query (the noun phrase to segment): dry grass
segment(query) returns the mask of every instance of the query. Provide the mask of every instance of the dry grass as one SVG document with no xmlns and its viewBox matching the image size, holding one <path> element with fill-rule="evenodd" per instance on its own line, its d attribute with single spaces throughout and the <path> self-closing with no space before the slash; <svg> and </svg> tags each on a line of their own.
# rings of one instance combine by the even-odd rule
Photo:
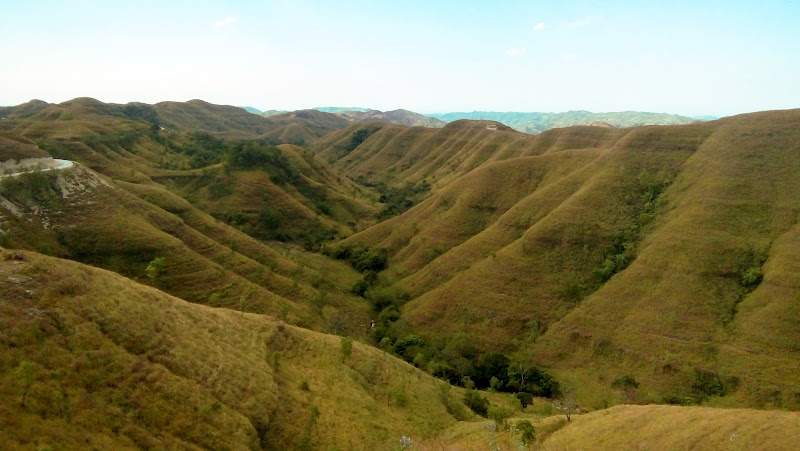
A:
<svg viewBox="0 0 800 451">
<path fill-rule="evenodd" d="M 693 390 L 695 371 L 709 371 L 731 380 L 725 404 L 743 406 L 799 408 L 796 363 L 800 357 L 797 298 L 800 291 L 797 256 L 800 172 L 798 110 L 750 114 L 697 125 L 644 127 L 624 130 L 597 129 L 582 135 L 582 127 L 539 134 L 528 149 L 538 156 L 488 163 L 446 185 L 405 214 L 348 238 L 347 243 L 386 247 L 390 252 L 389 268 L 415 297 L 406 307 L 402 316 L 421 332 L 446 337 L 463 330 L 485 349 L 515 349 L 552 368 L 561 379 L 575 377 L 584 406 L 598 408 L 623 401 L 611 383 L 627 373 L 641 383 L 636 399 L 661 402 L 667 396 L 704 398 Z M 620 239 L 632 245 L 634 260 L 604 284 L 593 273 Z M 750 267 L 763 271 L 763 281 L 753 290 L 743 285 L 742 276 Z M 654 181 L 665 188 L 654 208 L 640 197 Z M 527 324 L 537 320 L 546 332 L 532 344 Z M 377 147 L 380 130 L 361 145 Z M 572 145 L 589 147 L 567 151 Z"/>
<path fill-rule="evenodd" d="M 2 250 L 0 264 L 0 319 L 2 323 L 0 363 L 0 446 L 110 447 L 160 447 L 233 449 L 265 447 L 269 449 L 299 448 L 306 439 L 312 448 L 371 449 L 386 447 L 405 435 L 424 440 L 455 423 L 442 404 L 441 382 L 373 348 L 356 343 L 349 358 L 340 353 L 340 338 L 291 327 L 262 316 L 190 304 L 106 271 L 27 252 Z M 26 360 L 36 375 L 26 379 L 18 370 Z M 24 408 L 20 402 L 25 386 L 30 386 Z M 314 408 L 320 414 L 312 421 Z"/>
<path fill-rule="evenodd" d="M 717 409 L 696 407 L 655 406 L 620 406 L 609 409 L 575 417 L 571 423 L 544 441 L 542 449 L 559 450 L 594 449 L 598 450 L 635 449 L 665 450 L 700 449 L 706 450 L 727 449 L 790 450 L 800 448 L 797 438 L 800 434 L 800 413 L 794 412 L 762 411 L 743 409 Z"/>
</svg>

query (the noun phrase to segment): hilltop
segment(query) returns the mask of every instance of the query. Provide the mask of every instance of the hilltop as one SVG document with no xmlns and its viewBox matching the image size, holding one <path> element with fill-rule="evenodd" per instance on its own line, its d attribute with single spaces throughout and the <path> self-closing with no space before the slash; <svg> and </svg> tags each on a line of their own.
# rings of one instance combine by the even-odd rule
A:
<svg viewBox="0 0 800 451">
<path fill-rule="evenodd" d="M 374 121 L 407 126 L 411 127 L 415 126 L 434 127 L 438 128 L 444 126 L 445 122 L 435 118 L 427 116 L 407 110 L 399 109 L 385 112 L 366 108 L 330 107 L 318 107 L 311 110 L 299 110 L 302 111 L 317 111 L 335 115 L 347 120 L 349 123 L 356 122 L 372 122 Z M 274 117 L 280 115 L 285 115 L 296 114 L 300 111 L 293 112 L 282 110 L 271 110 L 263 112 L 254 109 L 248 112 L 260 115 L 264 117 Z"/>
<path fill-rule="evenodd" d="M 559 113 L 527 112 L 492 112 L 488 111 L 456 112 L 433 114 L 427 115 L 446 122 L 450 122 L 463 119 L 476 120 L 488 120 L 500 122 L 519 131 L 530 134 L 537 134 L 553 128 L 560 128 L 581 125 L 589 125 L 594 122 L 606 122 L 615 127 L 630 127 L 646 125 L 677 125 L 690 123 L 700 120 L 707 120 L 713 117 L 694 118 L 664 113 L 656 113 L 632 111 L 600 113 L 594 113 L 582 110 Z"/>
</svg>

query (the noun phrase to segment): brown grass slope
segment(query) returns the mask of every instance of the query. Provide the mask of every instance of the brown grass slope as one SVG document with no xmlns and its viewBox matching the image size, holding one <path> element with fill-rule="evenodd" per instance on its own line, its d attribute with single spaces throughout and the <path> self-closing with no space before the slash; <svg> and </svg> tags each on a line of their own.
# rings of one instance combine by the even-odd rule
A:
<svg viewBox="0 0 800 451">
<path fill-rule="evenodd" d="M 298 180 L 291 183 L 278 183 L 265 171 L 258 168 L 241 168 L 232 170 L 218 166 L 198 170 L 172 171 L 154 174 L 152 179 L 191 200 L 197 207 L 222 221 L 236 225 L 256 237 L 266 239 L 280 238 L 291 241 L 311 240 L 315 243 L 323 239 L 345 236 L 374 223 L 377 213 L 373 194 L 363 187 L 338 174 L 308 151 L 293 145 L 279 145 L 282 154 L 299 175 Z M 258 218 L 261 214 L 270 214 L 275 224 L 268 227 L 261 225 Z"/>
<path fill-rule="evenodd" d="M 729 449 L 794 450 L 800 449 L 796 438 L 800 433 L 800 413 L 793 412 L 762 411 L 743 409 L 717 409 L 698 407 L 655 406 L 620 406 L 576 417 L 570 424 L 554 433 L 544 441 L 542 448 L 548 450 L 595 449 L 651 449 L 668 450 L 699 449 L 706 450 Z"/>
<path fill-rule="evenodd" d="M 618 401 L 610 383 L 627 372 L 643 383 L 638 395 L 700 397 L 692 389 L 698 374 L 714 374 L 730 382 L 725 389 L 746 405 L 798 407 L 800 388 L 795 377 L 800 329 L 798 318 L 797 226 L 800 198 L 795 188 L 800 182 L 799 111 L 793 110 L 739 116 L 704 124 L 629 129 L 608 145 L 561 151 L 559 133 L 572 134 L 581 128 L 550 131 L 541 135 L 551 147 L 535 156 L 488 164 L 449 184 L 401 216 L 355 235 L 344 243 L 388 248 L 391 267 L 415 298 L 405 308 L 402 316 L 421 332 L 445 337 L 462 330 L 484 348 L 525 350 L 532 357 L 586 386 L 581 394 L 592 407 Z M 614 129 L 593 128 L 608 134 Z"/>
<path fill-rule="evenodd" d="M 440 129 L 415 127 L 411 128 L 376 123 L 352 126 L 344 130 L 332 133 L 315 144 L 314 148 L 320 157 L 332 163 L 336 169 L 354 179 L 361 177 L 373 182 L 382 182 L 392 185 L 416 184 L 424 180 L 436 187 L 442 186 L 485 163 L 514 157 L 537 155 L 550 151 L 573 148 L 598 147 L 609 145 L 625 133 L 620 130 L 583 127 L 574 127 L 554 133 L 545 133 L 536 137 L 516 132 L 496 121 L 454 121 Z"/>
<path fill-rule="evenodd" d="M 536 345 L 533 352 L 566 370 L 580 367 L 593 374 L 592 382 L 600 384 L 614 373 L 613 365 L 631 365 L 639 376 L 653 380 L 653 388 L 680 393 L 692 368 L 738 378 L 737 394 L 751 405 L 800 408 L 800 389 L 796 376 L 800 337 L 800 278 L 797 242 L 800 196 L 796 189 L 800 180 L 799 110 L 738 116 L 714 123 L 714 133 L 686 160 L 674 184 L 665 192 L 668 209 L 639 246 L 637 259 L 548 331 Z M 748 286 L 743 280 L 755 270 L 764 280 Z"/>
<path fill-rule="evenodd" d="M 239 107 L 213 104 L 197 99 L 186 102 L 162 102 L 152 105 L 136 102 L 125 104 L 104 103 L 92 98 L 78 98 L 59 104 L 49 104 L 43 101 L 35 100 L 13 107 L 3 107 L 1 114 L 5 121 L 27 119 L 72 121 L 74 126 L 77 119 L 96 119 L 100 116 L 106 116 L 141 121 L 160 126 L 173 131 L 192 131 L 208 133 L 225 139 L 268 139 L 276 143 L 310 144 L 328 132 L 346 127 L 349 122 L 338 115 L 314 111 L 304 111 L 266 118 L 250 113 Z"/>
<path fill-rule="evenodd" d="M 340 353 L 340 338 L 291 327 L 262 316 L 191 304 L 106 271 L 38 254 L 0 249 L 0 445 L 3 449 L 56 448 L 296 449 L 301 448 L 377 449 L 393 445 L 403 434 L 417 439 L 430 438 L 454 422 L 443 403 L 457 404 L 435 379 L 375 349 L 355 342 L 350 356 Z"/>
<path fill-rule="evenodd" d="M 439 128 L 444 126 L 445 122 L 433 117 L 426 116 L 415 112 L 403 109 L 398 109 L 384 112 L 376 110 L 362 111 L 343 111 L 337 114 L 346 118 L 351 121 L 366 122 L 372 122 L 376 121 L 411 127 L 420 126 Z"/>
<path fill-rule="evenodd" d="M 153 184 L 153 177 L 164 183 L 172 179 L 203 176 L 219 172 L 222 168 L 214 166 L 204 173 L 198 170 L 182 171 L 189 168 L 189 156 L 171 151 L 169 146 L 176 147 L 192 144 L 189 135 L 152 131 L 146 121 L 132 119 L 150 118 L 147 111 L 152 110 L 151 106 L 140 104 L 116 105 L 102 103 L 92 99 L 81 98 L 58 105 L 45 104 L 31 116 L 20 114 L 12 115 L 0 125 L 0 129 L 27 141 L 33 140 L 54 157 L 76 160 L 103 174 L 119 180 L 142 184 Z M 312 217 L 317 222 L 355 223 L 359 219 L 368 219 L 376 214 L 370 194 L 345 178 L 337 176 L 331 169 L 308 153 L 290 146 L 283 146 L 283 151 L 299 172 L 318 202 L 327 202 L 332 215 L 330 219 L 321 216 L 319 211 L 308 212 L 314 202 L 295 189 L 277 186 L 264 174 L 260 175 L 270 193 L 291 198 L 294 208 L 282 208 L 280 213 L 290 224 L 298 214 L 302 218 Z M 229 122 L 237 120 L 239 108 L 211 105 L 198 100 L 183 104 L 174 104 L 175 108 L 188 105 L 195 106 L 188 112 L 193 112 L 200 107 L 209 108 L 220 115 L 231 114 Z M 0 157 L 7 159 L 12 158 L 11 145 L 7 143 L 0 147 Z M 201 112 L 193 120 L 201 121 L 206 120 Z M 233 128 L 224 128 L 232 133 L 237 131 Z M 27 108 L 27 104 L 13 109 Z M 220 119 L 219 124 L 228 124 Z"/>
<path fill-rule="evenodd" d="M 297 111 L 269 116 L 265 119 L 275 129 L 262 136 L 277 142 L 301 145 L 310 145 L 328 133 L 337 130 L 343 129 L 349 125 L 349 121 L 335 114 L 327 113 L 314 110 L 301 110 Z"/>
<path fill-rule="evenodd" d="M 155 256 L 167 257 L 168 271 L 160 283 L 173 294 L 195 302 L 223 305 L 276 315 L 283 311 L 291 322 L 326 331 L 331 320 L 346 317 L 346 331 L 360 336 L 367 312 L 366 304 L 348 293 L 357 275 L 343 263 L 303 256 L 288 248 L 280 249 L 267 246 L 227 224 L 218 221 L 154 181 L 203 176 L 203 171 L 166 169 L 185 164 L 184 156 L 168 152 L 161 141 L 154 140 L 145 124 L 102 112 L 94 101 L 82 100 L 68 106 L 46 106 L 33 117 L 3 121 L 3 126 L 26 133 L 56 157 L 77 160 L 117 181 L 113 186 L 95 183 L 102 179 L 84 167 L 58 173 L 27 177 L 11 182 L 4 199 L 21 212 L 17 215 L 2 206 L 0 228 L 11 234 L 0 235 L 6 244 L 75 258 L 144 280 L 144 269 Z M 259 178 L 262 188 L 288 199 L 289 207 L 279 210 L 284 222 L 295 231 L 303 224 L 311 229 L 348 231 L 351 225 L 375 216 L 362 189 L 339 177 L 308 153 L 290 146 L 282 149 L 317 196 L 325 201 L 331 210 L 326 216 L 308 208 L 314 204 L 291 187 L 278 188 L 260 171 L 232 172 L 233 179 Z M 61 187 L 70 184 L 88 188 L 72 198 Z M 279 196 L 269 196 L 257 193 L 258 204 L 269 205 Z M 164 138 L 180 144 L 185 136 L 169 134 Z M 0 155 L 11 155 L 4 145 Z M 121 188 L 139 197 L 130 197 Z M 298 217 L 309 218 L 304 224 Z"/>
</svg>

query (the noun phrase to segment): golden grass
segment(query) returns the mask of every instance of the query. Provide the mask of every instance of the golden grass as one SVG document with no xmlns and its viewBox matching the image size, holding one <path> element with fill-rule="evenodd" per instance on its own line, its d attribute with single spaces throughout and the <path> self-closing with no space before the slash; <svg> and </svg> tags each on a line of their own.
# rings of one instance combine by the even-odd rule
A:
<svg viewBox="0 0 800 451">
<path fill-rule="evenodd" d="M 306 440 L 313 448 L 368 449 L 388 447 L 405 434 L 419 440 L 432 437 L 455 422 L 442 403 L 441 382 L 374 348 L 355 342 L 351 356 L 344 358 L 340 352 L 340 338 L 292 327 L 263 316 L 190 304 L 107 271 L 32 253 L 1 249 L 0 256 L 15 255 L 0 261 L 0 319 L 2 323 L 0 363 L 0 446 L 110 447 L 208 447 L 217 449 L 258 448 L 278 449 L 297 448 Z M 17 369 L 26 360 L 36 369 L 24 407 L 20 405 L 25 382 Z M 320 414 L 312 421 L 314 410 Z"/>
<path fill-rule="evenodd" d="M 607 450 L 630 449 L 667 450 L 698 449 L 706 450 L 725 449 L 791 450 L 800 448 L 797 438 L 800 434 L 800 412 L 761 411 L 744 409 L 717 409 L 698 407 L 654 406 L 618 406 L 613 408 L 573 417 L 573 421 L 544 441 L 542 448 L 548 450 Z"/>
<path fill-rule="evenodd" d="M 390 268 L 414 297 L 402 314 L 418 331 L 446 337 L 463 330 L 485 349 L 516 349 L 552 369 L 563 380 L 575 375 L 582 404 L 592 409 L 621 402 L 623 397 L 610 384 L 626 373 L 641 382 L 636 399 L 661 402 L 667 396 L 703 398 L 693 392 L 694 370 L 709 371 L 731 380 L 727 405 L 800 408 L 796 363 L 800 355 L 795 339 L 800 333 L 795 300 L 800 292 L 797 256 L 797 223 L 800 212 L 800 173 L 798 109 L 739 116 L 703 124 L 594 130 L 587 136 L 581 127 L 543 132 L 527 150 L 542 155 L 485 164 L 445 186 L 405 214 L 348 238 L 347 243 L 388 248 Z M 592 274 L 612 244 L 632 229 L 636 260 L 602 285 Z M 651 209 L 645 218 L 640 195 L 652 181 L 666 182 L 661 207 Z M 751 294 L 741 283 L 743 271 L 753 267 L 763 270 L 764 280 Z M 532 344 L 528 338 L 528 321 L 537 320 L 546 332 Z M 380 130 L 361 145 L 377 147 Z M 570 297 L 570 287 L 581 288 L 584 296 Z M 564 151 L 574 144 L 596 147 Z"/>
</svg>

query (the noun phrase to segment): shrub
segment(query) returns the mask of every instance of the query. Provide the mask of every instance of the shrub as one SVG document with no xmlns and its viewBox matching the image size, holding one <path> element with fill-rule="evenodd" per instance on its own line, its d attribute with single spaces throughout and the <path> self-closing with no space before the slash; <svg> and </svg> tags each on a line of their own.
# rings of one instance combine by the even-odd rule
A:
<svg viewBox="0 0 800 451">
<path fill-rule="evenodd" d="M 533 425 L 527 420 L 519 420 L 516 424 L 516 429 L 520 431 L 521 435 L 521 439 L 524 445 L 527 445 L 531 443 L 535 440 L 535 431 Z"/>
<path fill-rule="evenodd" d="M 488 416 L 488 411 L 490 403 L 487 398 L 481 396 L 477 391 L 473 390 L 469 390 L 465 393 L 463 401 L 465 405 L 471 409 L 472 411 L 481 416 L 486 417 Z"/>
<path fill-rule="evenodd" d="M 532 403 L 533 399 L 533 395 L 531 393 L 523 392 L 518 392 L 517 394 L 516 392 L 516 397 L 520 402 L 523 409 L 525 408 Z"/>
<path fill-rule="evenodd" d="M 761 268 L 756 267 L 752 267 L 743 272 L 742 277 L 742 284 L 746 289 L 751 290 L 755 289 L 761 282 L 763 278 L 763 273 Z"/>
<path fill-rule="evenodd" d="M 495 406 L 493 405 L 488 408 L 488 418 L 493 420 L 499 429 L 507 429 L 506 421 L 511 415 L 511 411 L 507 408 L 503 406 Z"/>
<path fill-rule="evenodd" d="M 153 283 L 157 283 L 165 271 L 165 266 L 166 262 L 164 257 L 156 257 L 150 262 L 145 270 L 147 276 L 151 281 Z"/>
<path fill-rule="evenodd" d="M 341 341 L 340 350 L 342 355 L 343 361 L 349 357 L 352 353 L 353 339 L 349 337 L 341 337 Z"/>
</svg>

